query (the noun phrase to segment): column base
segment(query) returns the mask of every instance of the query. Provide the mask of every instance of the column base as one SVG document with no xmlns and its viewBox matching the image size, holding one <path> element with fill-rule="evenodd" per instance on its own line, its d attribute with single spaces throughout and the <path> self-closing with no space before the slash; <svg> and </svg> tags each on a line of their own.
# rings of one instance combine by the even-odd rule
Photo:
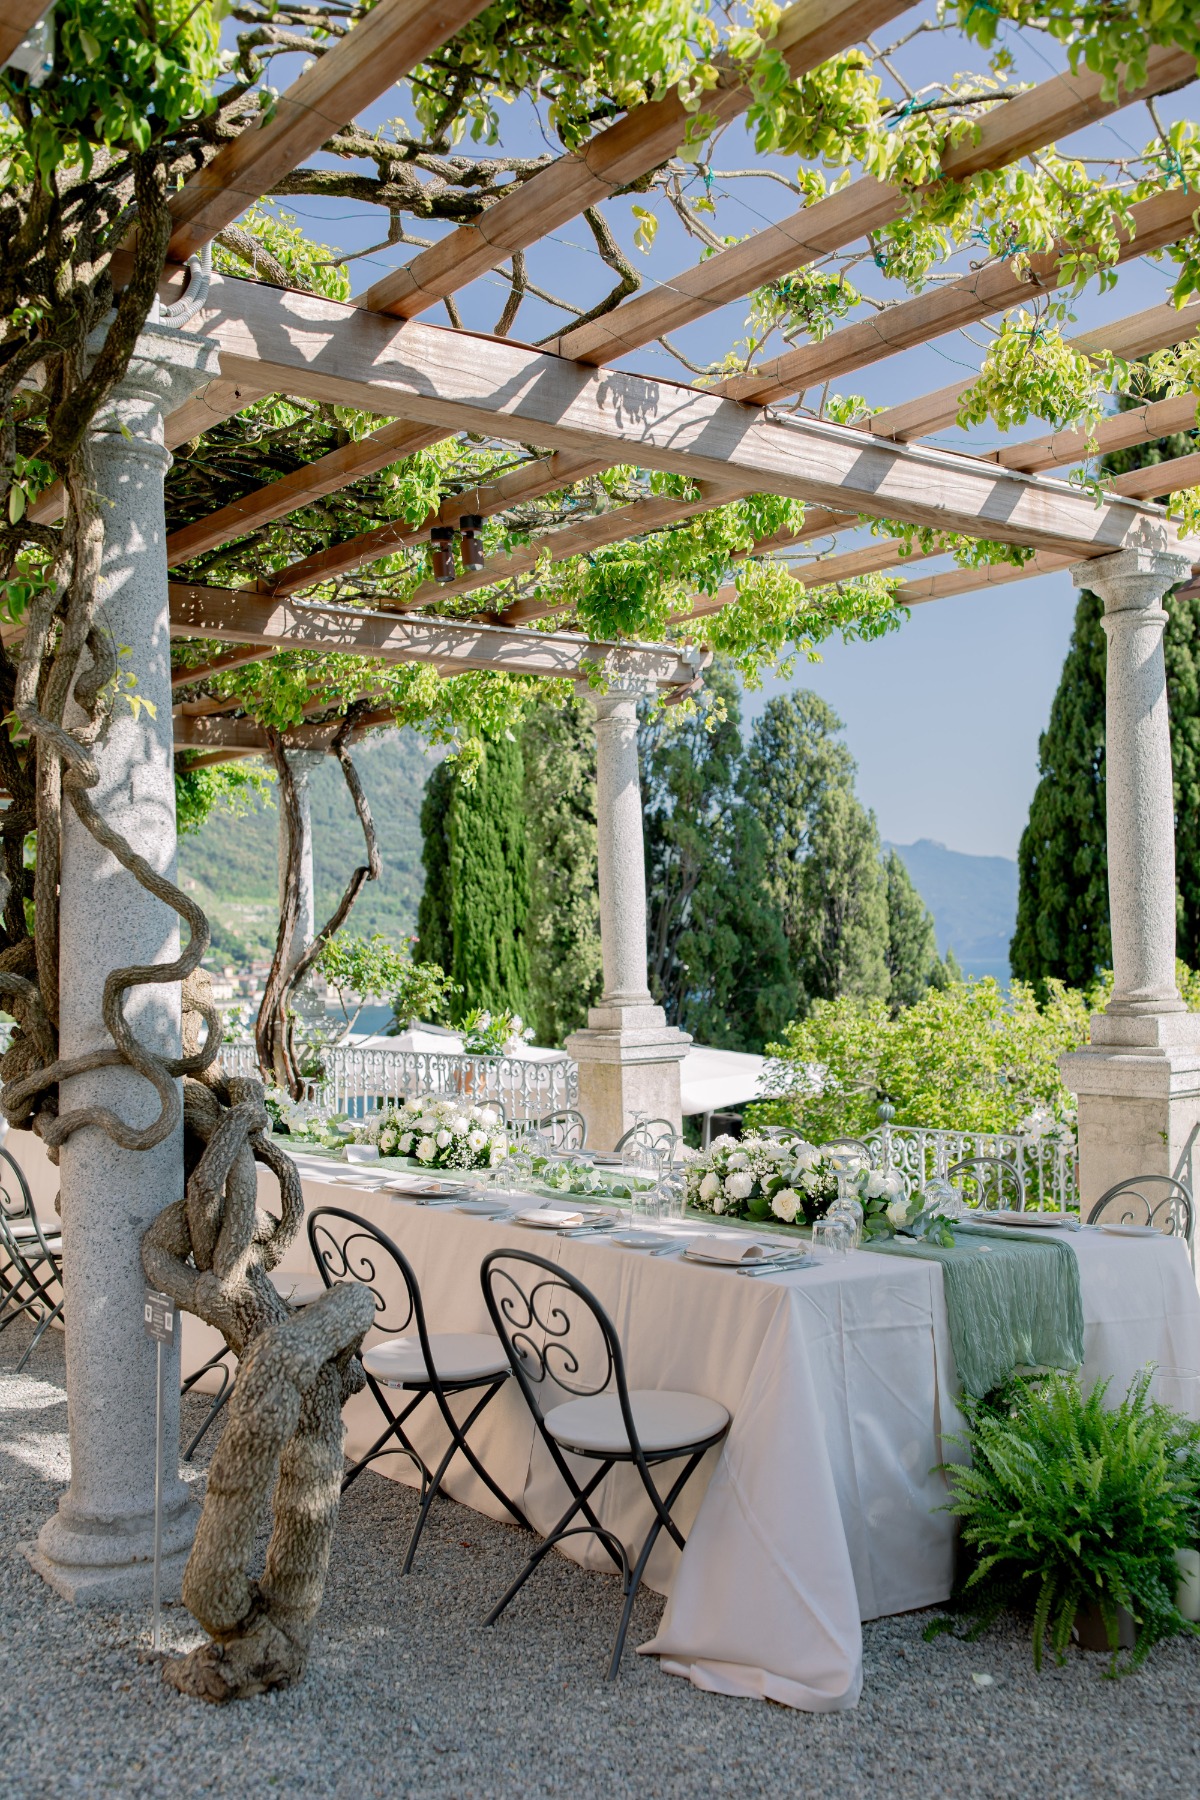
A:
<svg viewBox="0 0 1200 1800">
<path fill-rule="evenodd" d="M 64 1509 L 45 1522 L 36 1541 L 19 1546 L 34 1570 L 62 1597 L 75 1604 L 118 1604 L 149 1599 L 153 1588 L 153 1515 L 124 1520 L 74 1520 Z M 199 1517 L 199 1507 L 186 1485 L 181 1498 L 164 1511 L 160 1591 L 165 1600 L 177 1599 Z"/>
<path fill-rule="evenodd" d="M 1092 1020 L 1092 1043 L 1085 1049 L 1060 1057 L 1059 1067 L 1066 1085 L 1078 1098 L 1079 1190 L 1084 1213 L 1106 1190 L 1120 1181 L 1145 1174 L 1172 1175 L 1187 1153 L 1194 1134 L 1200 1134 L 1200 1015 L 1174 1013 L 1154 1015 L 1101 1014 Z"/>
<path fill-rule="evenodd" d="M 635 1124 L 639 1113 L 651 1118 L 665 1118 L 682 1131 L 680 1065 L 692 1041 L 689 1035 L 666 1025 L 663 1010 L 656 1006 L 601 1006 L 590 1010 L 588 1028 L 569 1037 L 564 1047 L 578 1065 L 579 1108 L 588 1124 L 588 1147 L 607 1152 Z"/>
</svg>

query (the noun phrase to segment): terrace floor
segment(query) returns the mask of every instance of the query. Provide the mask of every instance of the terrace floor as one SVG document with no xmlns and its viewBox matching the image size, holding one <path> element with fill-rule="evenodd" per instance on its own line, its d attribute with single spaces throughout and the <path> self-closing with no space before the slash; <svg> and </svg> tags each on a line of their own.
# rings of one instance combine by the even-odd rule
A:
<svg viewBox="0 0 1200 1800">
<path fill-rule="evenodd" d="M 856 1711 L 820 1716 L 701 1693 L 630 1652 L 616 1686 L 602 1681 L 617 1610 L 615 1582 L 553 1556 L 496 1630 L 477 1622 L 521 1562 L 521 1535 L 446 1501 L 435 1507 L 414 1576 L 401 1581 L 398 1564 L 416 1504 L 413 1492 L 380 1476 L 365 1474 L 345 1498 L 317 1640 L 306 1681 L 296 1689 L 218 1711 L 184 1699 L 163 1685 L 150 1652 L 146 1612 L 79 1611 L 58 1599 L 32 1572 L 18 1549 L 48 1514 L 68 1473 L 62 1339 L 51 1332 L 22 1376 L 13 1373 L 29 1334 L 20 1323 L 0 1336 L 0 1518 L 8 1547 L 0 1600 L 0 1736 L 8 1800 L 43 1800 L 44 1796 L 251 1797 L 274 1792 L 320 1800 L 421 1795 L 423 1800 L 677 1796 L 816 1796 L 973 1797 L 1176 1796 L 1200 1792 L 1200 1644 L 1180 1641 L 1155 1651 L 1144 1671 L 1117 1683 L 1104 1678 L 1105 1658 L 1073 1651 L 1066 1666 L 1035 1676 L 1023 1626 L 1007 1623 L 973 1644 L 923 1638 L 926 1613 L 879 1621 L 865 1627 L 865 1693 Z M 635 1612 L 631 1645 L 651 1636 L 662 1602 L 644 1593 Z M 193 1620 L 178 1606 L 167 1613 L 172 1647 L 199 1641 Z M 203 1401 L 186 1404 L 198 1423 Z"/>
</svg>

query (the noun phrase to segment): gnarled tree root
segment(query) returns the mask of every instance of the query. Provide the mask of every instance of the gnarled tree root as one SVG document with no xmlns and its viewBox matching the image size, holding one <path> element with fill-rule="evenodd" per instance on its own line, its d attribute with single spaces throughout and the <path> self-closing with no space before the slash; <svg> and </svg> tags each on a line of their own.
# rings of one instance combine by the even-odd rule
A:
<svg viewBox="0 0 1200 1800">
<path fill-rule="evenodd" d="M 367 1288 L 344 1286 L 332 1290 L 291 1319 L 261 1333 L 245 1355 L 230 1404 L 227 1423 L 211 1465 L 205 1505 L 183 1582 L 183 1600 L 213 1640 L 164 1666 L 164 1679 L 182 1692 L 217 1703 L 288 1685 L 304 1673 L 313 1622 L 321 1601 L 340 1496 L 343 1430 L 341 1411 L 347 1393 L 363 1384 L 351 1352 L 371 1324 L 375 1301 Z M 274 1525 L 261 1583 L 246 1574 L 255 1534 L 274 1481 Z"/>
</svg>

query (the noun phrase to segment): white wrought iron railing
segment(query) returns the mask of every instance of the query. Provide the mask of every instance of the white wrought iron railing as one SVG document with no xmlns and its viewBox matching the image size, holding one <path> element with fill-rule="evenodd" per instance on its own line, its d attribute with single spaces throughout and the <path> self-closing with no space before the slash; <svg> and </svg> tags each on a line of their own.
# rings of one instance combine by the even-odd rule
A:
<svg viewBox="0 0 1200 1800">
<path fill-rule="evenodd" d="M 343 1047 L 322 1048 L 323 1077 L 306 1084 L 306 1097 L 332 1115 L 362 1116 L 402 1100 L 433 1094 L 452 1096 L 474 1104 L 499 1104 L 508 1120 L 535 1118 L 578 1105 L 578 1074 L 576 1064 L 564 1054 L 542 1058 L 469 1056 L 444 1052 Z M 255 1074 L 258 1059 L 252 1042 L 223 1045 L 222 1060 L 229 1073 Z"/>
<path fill-rule="evenodd" d="M 966 1132 L 921 1127 L 887 1125 L 870 1132 L 864 1141 L 871 1147 L 873 1161 L 881 1164 L 886 1136 L 890 1151 L 890 1163 L 908 1177 L 915 1187 L 924 1186 L 936 1173 L 964 1159 L 978 1157 L 1002 1157 L 1014 1163 L 1021 1178 L 1027 1210 L 1076 1211 L 1079 1207 L 1076 1149 L 1073 1139 L 1050 1134 Z"/>
</svg>

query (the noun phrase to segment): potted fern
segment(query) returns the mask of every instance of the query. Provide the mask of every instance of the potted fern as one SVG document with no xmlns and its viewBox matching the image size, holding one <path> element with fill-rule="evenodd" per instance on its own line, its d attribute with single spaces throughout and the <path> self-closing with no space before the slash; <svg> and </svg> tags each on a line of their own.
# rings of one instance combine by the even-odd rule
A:
<svg viewBox="0 0 1200 1800">
<path fill-rule="evenodd" d="M 956 1607 L 975 1615 L 971 1636 L 1008 1608 L 1032 1613 L 1033 1659 L 1040 1670 L 1046 1641 L 1060 1663 L 1077 1626 L 1081 1641 L 1112 1652 L 1111 1674 L 1117 1674 L 1120 1649 L 1131 1650 L 1131 1667 L 1140 1664 L 1154 1643 L 1174 1633 L 1197 1630 L 1179 1611 L 1177 1552 L 1200 1542 L 1200 1425 L 1149 1399 L 1150 1369 L 1136 1377 L 1119 1405 L 1106 1405 L 1107 1383 L 1084 1395 L 1075 1375 L 1058 1375 L 1014 1383 L 998 1399 L 969 1405 L 969 1429 L 956 1442 L 970 1451 L 970 1466 L 945 1465 L 951 1497 L 947 1508 L 961 1519 L 966 1572 L 956 1592 Z"/>
</svg>

